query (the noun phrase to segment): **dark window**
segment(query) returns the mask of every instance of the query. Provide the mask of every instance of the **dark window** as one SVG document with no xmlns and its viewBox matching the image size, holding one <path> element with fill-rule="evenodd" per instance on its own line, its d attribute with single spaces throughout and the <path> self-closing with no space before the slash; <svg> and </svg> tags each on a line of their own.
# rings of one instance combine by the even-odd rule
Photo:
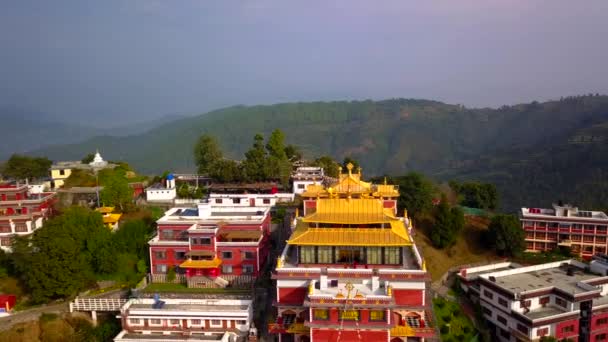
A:
<svg viewBox="0 0 608 342">
<path fill-rule="evenodd" d="M 270 204 L 270 199 L 263 199 L 263 204 Z"/>
<path fill-rule="evenodd" d="M 242 268 L 242 273 L 245 274 L 252 274 L 254 272 L 254 268 L 253 265 L 243 265 Z"/>
<path fill-rule="evenodd" d="M 606 341 L 607 339 L 607 334 L 605 333 L 601 333 L 603 334 L 599 334 L 595 336 L 595 341 Z"/>
<path fill-rule="evenodd" d="M 175 253 L 175 258 L 179 260 L 181 260 L 185 259 L 186 255 L 186 252 L 180 251 L 176 252 Z"/>
<path fill-rule="evenodd" d="M 155 251 L 154 254 L 156 259 L 166 259 L 166 252 L 164 251 Z"/>
<path fill-rule="evenodd" d="M 507 319 L 499 315 L 497 315 L 497 320 L 504 325 L 507 325 Z"/>
<path fill-rule="evenodd" d="M 250 260 L 254 259 L 254 252 L 245 251 L 247 252 L 243 252 L 242 257 L 242 258 L 246 260 Z"/>
<path fill-rule="evenodd" d="M 562 328 L 562 333 L 573 332 L 574 330 L 574 325 L 568 325 L 570 326 L 566 326 Z"/>
<path fill-rule="evenodd" d="M 498 303 L 503 306 L 506 307 L 508 307 L 508 303 L 506 299 L 499 297 L 498 299 Z"/>
<path fill-rule="evenodd" d="M 489 309 L 485 307 L 482 307 L 482 309 L 483 313 L 491 317 L 492 317 L 492 311 Z"/>
<path fill-rule="evenodd" d="M 62 169 L 59 171 L 60 175 L 65 175 L 65 171 L 66 170 Z"/>
<path fill-rule="evenodd" d="M 547 335 L 548 335 L 548 328 L 544 327 L 546 328 L 539 328 L 537 331 L 537 336 L 542 336 L 540 337 Z"/>
<path fill-rule="evenodd" d="M 510 338 L 510 335 L 508 331 L 506 330 L 500 329 L 501 336 L 503 336 L 505 338 Z"/>
<path fill-rule="evenodd" d="M 565 307 L 567 306 L 567 302 L 563 299 L 559 297 L 556 297 L 555 300 L 556 304 L 560 306 Z"/>
<path fill-rule="evenodd" d="M 545 305 L 549 303 L 550 301 L 550 297 L 546 296 L 547 297 L 542 297 L 539 299 L 539 303 L 542 305 Z"/>
<path fill-rule="evenodd" d="M 191 240 L 193 245 L 207 245 L 211 244 L 211 239 L 209 238 L 192 238 Z"/>
<path fill-rule="evenodd" d="M 525 300 L 520 302 L 520 308 L 530 307 L 531 305 L 531 301 L 529 300 Z"/>
<path fill-rule="evenodd" d="M 222 252 L 222 259 L 232 259 L 232 252 L 228 251 L 229 252 Z"/>
<path fill-rule="evenodd" d="M 608 318 L 601 318 L 596 320 L 596 325 L 603 325 L 608 323 Z"/>
<path fill-rule="evenodd" d="M 239 198 L 234 198 L 232 200 L 234 205 L 235 204 L 239 204 L 241 203 L 241 199 Z"/>
<path fill-rule="evenodd" d="M 490 299 L 493 299 L 493 293 L 487 290 L 484 290 L 484 296 Z"/>
<path fill-rule="evenodd" d="M 162 236 L 163 240 L 169 240 L 173 238 L 173 230 L 162 230 Z"/>
<path fill-rule="evenodd" d="M 529 333 L 529 331 L 528 327 L 525 326 L 521 324 L 517 324 L 517 330 L 522 333 L 526 335 L 530 334 Z"/>
<path fill-rule="evenodd" d="M 215 198 L 215 203 L 220 204 L 222 203 L 222 199 L 218 198 L 216 200 Z"/>
<path fill-rule="evenodd" d="M 298 184 L 298 189 L 305 189 L 305 184 Z"/>
</svg>

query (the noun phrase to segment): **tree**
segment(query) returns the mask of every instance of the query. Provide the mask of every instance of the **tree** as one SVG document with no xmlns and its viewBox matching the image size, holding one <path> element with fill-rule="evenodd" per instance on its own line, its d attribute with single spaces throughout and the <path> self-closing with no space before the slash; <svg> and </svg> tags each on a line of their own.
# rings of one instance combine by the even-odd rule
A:
<svg viewBox="0 0 608 342">
<path fill-rule="evenodd" d="M 459 232 L 461 231 L 465 224 L 463 211 L 459 207 L 450 208 L 445 194 L 442 194 L 441 202 L 440 202 L 435 211 L 435 222 L 431 231 L 431 241 L 435 247 L 442 248 L 453 245 L 456 241 Z"/>
<path fill-rule="evenodd" d="M 46 177 L 49 173 L 49 169 L 53 163 L 48 158 L 44 157 L 31 157 L 15 154 L 13 154 L 3 165 L 0 173 L 7 177 L 15 179 L 27 179 L 29 180 L 37 178 Z"/>
<path fill-rule="evenodd" d="M 87 164 L 91 163 L 94 159 L 95 155 L 92 153 L 88 153 L 81 161 L 81 163 L 86 164 Z"/>
<path fill-rule="evenodd" d="M 284 136 L 281 130 L 275 129 L 272 133 L 266 145 L 266 148 L 268 152 L 268 166 L 268 177 L 275 179 L 279 179 L 284 186 L 288 186 L 292 168 L 292 164 L 285 151 Z"/>
<path fill-rule="evenodd" d="M 239 163 L 233 160 L 226 159 L 222 159 L 213 164 L 209 171 L 209 176 L 219 182 L 224 183 L 236 182 L 243 181 L 244 177 L 242 167 Z"/>
<path fill-rule="evenodd" d="M 104 177 L 103 189 L 100 193 L 100 198 L 104 205 L 109 206 L 114 206 L 119 207 L 123 211 L 128 205 L 132 203 L 133 193 L 133 189 L 129 185 L 127 179 L 123 176 L 117 173 L 111 173 L 108 177 Z"/>
<path fill-rule="evenodd" d="M 432 206 L 432 202 L 435 191 L 435 187 L 431 181 L 421 174 L 412 172 L 404 176 L 396 177 L 390 180 L 394 184 L 399 186 L 399 191 L 400 195 L 398 199 L 398 207 L 407 209 L 409 214 L 411 214 L 414 218 L 421 213 L 429 210 Z"/>
<path fill-rule="evenodd" d="M 254 141 L 252 148 L 245 153 L 245 159 L 242 164 L 244 178 L 248 181 L 261 181 L 266 180 L 269 173 L 268 170 L 267 157 L 266 150 L 264 146 L 264 137 L 260 134 L 255 134 Z"/>
<path fill-rule="evenodd" d="M 297 146 L 293 145 L 290 144 L 285 147 L 285 153 L 290 162 L 296 162 L 302 160 L 303 156 L 302 152 L 301 151 Z"/>
<path fill-rule="evenodd" d="M 360 166 L 358 162 L 356 160 L 349 156 L 346 156 L 343 160 L 342 164 L 342 168 L 345 169 L 346 169 L 348 164 L 350 163 L 353 164 L 353 170 L 357 170 Z"/>
<path fill-rule="evenodd" d="M 324 174 L 330 177 L 337 178 L 338 176 L 339 171 L 339 167 L 340 165 L 331 157 L 326 155 L 320 157 L 315 160 L 312 164 L 314 166 L 322 167 L 324 170 Z"/>
<path fill-rule="evenodd" d="M 498 254 L 508 256 L 516 256 L 525 250 L 525 234 L 519 223 L 518 219 L 513 215 L 501 214 L 493 217 L 488 228 L 488 243 L 494 248 L 495 248 Z"/>
<path fill-rule="evenodd" d="M 213 164 L 222 159 L 222 152 L 215 138 L 209 135 L 204 134 L 200 137 L 194 147 L 194 159 L 198 169 L 198 174 L 208 174 L 213 166 Z"/>
<path fill-rule="evenodd" d="M 495 210 L 498 206 L 498 194 L 495 185 L 490 183 L 471 182 L 459 183 L 453 181 L 449 182 L 451 188 L 461 197 L 460 202 L 462 205 L 475 208 Z"/>
</svg>

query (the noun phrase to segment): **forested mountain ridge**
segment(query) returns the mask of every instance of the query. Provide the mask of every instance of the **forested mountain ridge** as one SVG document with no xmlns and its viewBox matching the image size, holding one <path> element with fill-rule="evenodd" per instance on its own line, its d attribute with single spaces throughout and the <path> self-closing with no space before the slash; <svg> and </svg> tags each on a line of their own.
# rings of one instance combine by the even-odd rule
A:
<svg viewBox="0 0 608 342">
<path fill-rule="evenodd" d="M 235 106 L 172 122 L 138 135 L 118 138 L 98 137 L 79 144 L 44 149 L 36 152 L 54 159 L 70 159 L 77 158 L 98 147 L 107 158 L 127 161 L 143 172 L 159 172 L 166 169 L 179 170 L 193 170 L 192 147 L 201 134 L 208 133 L 217 137 L 223 149 L 229 157 L 238 159 L 251 144 L 251 137 L 256 133 L 268 134 L 277 127 L 285 132 L 288 143 L 300 146 L 308 157 L 328 154 L 338 159 L 349 156 L 359 160 L 367 175 L 398 174 L 411 170 L 421 171 L 442 178 L 456 177 L 460 179 L 475 177 L 491 180 L 499 167 L 521 163 L 528 159 L 550 164 L 555 157 L 547 151 L 575 150 L 589 138 L 596 146 L 605 144 L 603 127 L 608 124 L 608 96 L 580 96 L 554 101 L 505 106 L 498 109 L 484 108 L 474 109 L 427 100 L 397 99 L 378 101 L 353 101 L 290 103 L 262 106 Z M 522 169 L 507 171 L 518 174 L 526 170 Z"/>
</svg>

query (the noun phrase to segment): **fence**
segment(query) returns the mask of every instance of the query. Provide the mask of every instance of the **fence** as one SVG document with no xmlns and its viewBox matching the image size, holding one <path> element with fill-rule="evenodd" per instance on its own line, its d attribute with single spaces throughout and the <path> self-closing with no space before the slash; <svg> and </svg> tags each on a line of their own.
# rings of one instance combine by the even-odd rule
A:
<svg viewBox="0 0 608 342">
<path fill-rule="evenodd" d="M 77 297 L 74 301 L 69 303 L 70 312 L 77 311 L 120 311 L 120 309 L 127 301 L 127 299 L 111 298 L 81 298 Z"/>
</svg>

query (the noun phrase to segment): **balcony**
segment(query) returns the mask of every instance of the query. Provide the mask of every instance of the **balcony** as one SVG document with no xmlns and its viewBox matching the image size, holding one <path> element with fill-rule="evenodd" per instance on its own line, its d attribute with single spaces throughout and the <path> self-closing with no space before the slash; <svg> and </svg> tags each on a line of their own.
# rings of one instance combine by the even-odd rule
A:
<svg viewBox="0 0 608 342">
<path fill-rule="evenodd" d="M 272 321 L 268 323 L 268 332 L 271 334 L 281 334 L 288 333 L 292 334 L 309 335 L 311 330 L 306 326 L 305 326 L 303 322 L 295 322 L 291 319 L 287 319 L 280 323 Z"/>
<path fill-rule="evenodd" d="M 422 327 L 416 328 L 405 325 L 398 325 L 390 329 L 391 336 L 398 337 L 431 337 L 435 336 L 435 329 L 428 327 Z"/>
</svg>

